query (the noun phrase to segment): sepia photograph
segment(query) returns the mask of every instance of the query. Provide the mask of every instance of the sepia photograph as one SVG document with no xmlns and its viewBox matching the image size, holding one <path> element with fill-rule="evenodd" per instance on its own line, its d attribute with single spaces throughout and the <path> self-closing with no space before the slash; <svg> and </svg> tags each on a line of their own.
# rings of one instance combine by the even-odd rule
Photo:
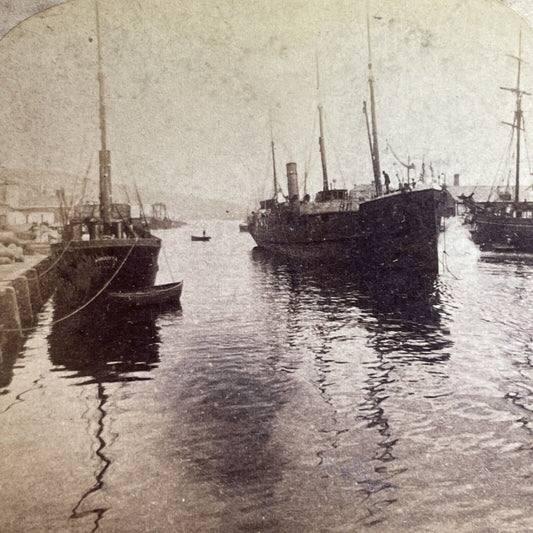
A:
<svg viewBox="0 0 533 533">
<path fill-rule="evenodd" d="M 531 533 L 533 526 L 533 176 L 528 125 L 533 119 L 533 3 L 523 0 L 0 0 L 0 533 Z"/>
</svg>

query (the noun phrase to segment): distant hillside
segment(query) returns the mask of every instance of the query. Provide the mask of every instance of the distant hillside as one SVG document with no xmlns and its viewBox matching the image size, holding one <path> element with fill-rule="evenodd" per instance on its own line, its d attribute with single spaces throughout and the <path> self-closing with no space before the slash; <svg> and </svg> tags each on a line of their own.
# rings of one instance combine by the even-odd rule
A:
<svg viewBox="0 0 533 533">
<path fill-rule="evenodd" d="M 183 220 L 206 219 L 242 219 L 246 214 L 246 209 L 242 206 L 235 203 L 224 201 L 197 198 L 193 196 L 178 196 L 167 199 L 167 206 L 170 213 L 176 218 Z"/>
<path fill-rule="evenodd" d="M 76 175 L 65 173 L 52 171 L 23 169 L 16 169 L 0 168 L 0 181 L 3 183 L 12 183 L 17 184 L 23 188 L 35 193 L 55 195 L 56 190 L 62 186 L 69 190 L 73 188 L 77 181 Z M 80 186 L 82 180 L 78 179 Z"/>
<path fill-rule="evenodd" d="M 199 219 L 242 219 L 246 213 L 246 208 L 234 202 L 221 200 L 199 198 L 191 195 L 177 194 L 172 192 L 144 187 L 139 187 L 140 195 L 148 213 L 148 204 L 162 202 L 166 204 L 169 215 L 173 219 L 185 221 Z M 31 205 L 39 198 L 47 197 L 56 204 L 55 198 L 57 189 L 64 187 L 67 199 L 78 199 L 84 186 L 83 178 L 66 173 L 25 169 L 8 169 L 0 168 L 0 183 L 10 183 L 19 185 L 20 205 Z M 124 187 L 120 184 L 114 184 L 113 191 L 114 201 L 121 202 L 139 203 L 132 196 L 133 187 L 129 187 L 130 191 L 128 199 L 124 192 Z M 85 200 L 90 201 L 97 201 L 98 195 L 98 185 L 96 180 L 90 179 L 85 182 Z"/>
</svg>

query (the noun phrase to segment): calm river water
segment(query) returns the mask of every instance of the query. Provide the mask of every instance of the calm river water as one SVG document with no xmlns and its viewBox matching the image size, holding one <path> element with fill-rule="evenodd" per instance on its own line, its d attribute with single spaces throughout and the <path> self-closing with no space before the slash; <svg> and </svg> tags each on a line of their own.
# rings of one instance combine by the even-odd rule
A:
<svg viewBox="0 0 533 533">
<path fill-rule="evenodd" d="M 415 290 L 415 279 L 409 281 L 408 298 L 401 298 L 394 282 L 377 286 L 350 275 L 290 267 L 255 252 L 251 236 L 239 232 L 237 222 L 205 222 L 211 243 L 191 243 L 190 234 L 204 229 L 201 225 L 160 232 L 164 242 L 159 282 L 171 281 L 169 264 L 176 279 L 184 279 L 182 309 L 157 314 L 145 312 L 103 320 L 98 315 L 53 326 L 54 308 L 50 301 L 42 311 L 39 324 L 15 361 L 4 361 L 0 389 L 0 531 L 5 532 L 377 532 L 532 532 L 533 522 L 533 259 L 481 256 L 457 221 L 452 221 L 442 245 L 447 267 L 426 293 Z"/>
</svg>

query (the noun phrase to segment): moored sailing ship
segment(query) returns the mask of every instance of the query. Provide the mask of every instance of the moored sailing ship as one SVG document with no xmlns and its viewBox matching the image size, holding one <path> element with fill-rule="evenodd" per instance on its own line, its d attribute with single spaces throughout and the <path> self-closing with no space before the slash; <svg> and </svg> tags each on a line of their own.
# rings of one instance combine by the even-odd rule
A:
<svg viewBox="0 0 533 533">
<path fill-rule="evenodd" d="M 445 199 L 443 191 L 430 188 L 414 190 L 408 182 L 393 192 L 385 172 L 385 192 L 381 180 L 374 88 L 369 37 L 369 81 L 371 119 L 369 120 L 365 101 L 364 109 L 372 162 L 375 191 L 372 198 L 355 198 L 345 189 L 330 188 L 328 179 L 322 111 L 322 105 L 318 106 L 320 134 L 319 140 L 322 168 L 323 186 L 313 202 L 307 194 L 300 200 L 296 163 L 287 163 L 288 199 L 283 203 L 278 202 L 278 188 L 273 140 L 271 141 L 274 172 L 274 197 L 260 202 L 260 209 L 248 218 L 249 231 L 259 247 L 299 260 L 329 263 L 338 261 L 351 263 L 366 268 L 403 270 L 411 274 L 417 272 L 438 273 L 438 237 L 443 203 Z"/>
<path fill-rule="evenodd" d="M 61 242 L 53 245 L 52 251 L 56 258 L 59 281 L 57 296 L 59 305 L 68 308 L 77 308 L 88 304 L 101 295 L 113 291 L 132 291 L 145 289 L 154 285 L 158 267 L 158 257 L 161 246 L 160 239 L 150 234 L 146 228 L 132 223 L 130 205 L 112 203 L 111 172 L 110 153 L 107 147 L 106 125 L 100 30 L 98 7 L 98 1 L 95 0 L 98 58 L 99 106 L 101 147 L 99 153 L 99 206 L 78 206 L 71 217 L 65 220 Z"/>
<path fill-rule="evenodd" d="M 512 127 L 511 146 L 515 137 L 515 178 L 514 191 L 508 189 L 494 201 L 476 202 L 472 196 L 463 198 L 463 202 L 470 212 L 469 220 L 472 225 L 471 233 L 473 241 L 483 250 L 499 252 L 533 252 L 533 203 L 520 198 L 520 190 L 521 182 L 520 178 L 521 148 L 522 143 L 521 134 L 524 129 L 524 120 L 522 106 L 522 95 L 530 95 L 521 89 L 521 66 L 522 62 L 521 51 L 521 34 L 520 36 L 518 57 L 511 56 L 518 61 L 517 78 L 517 85 L 513 88 L 502 87 L 502 89 L 514 93 L 516 97 L 513 123 L 504 123 Z"/>
</svg>

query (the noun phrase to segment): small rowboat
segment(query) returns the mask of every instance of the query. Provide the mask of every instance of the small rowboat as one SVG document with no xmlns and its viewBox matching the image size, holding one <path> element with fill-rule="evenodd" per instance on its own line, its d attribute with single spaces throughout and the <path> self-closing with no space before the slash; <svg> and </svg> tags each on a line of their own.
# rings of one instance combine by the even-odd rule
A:
<svg viewBox="0 0 533 533">
<path fill-rule="evenodd" d="M 108 301 L 136 306 L 145 306 L 157 304 L 162 304 L 179 303 L 183 285 L 183 281 L 156 286 L 137 291 L 129 292 L 111 292 L 107 294 Z"/>
<path fill-rule="evenodd" d="M 191 240 L 194 241 L 201 241 L 206 242 L 210 240 L 212 238 L 209 236 L 191 236 Z"/>
</svg>

